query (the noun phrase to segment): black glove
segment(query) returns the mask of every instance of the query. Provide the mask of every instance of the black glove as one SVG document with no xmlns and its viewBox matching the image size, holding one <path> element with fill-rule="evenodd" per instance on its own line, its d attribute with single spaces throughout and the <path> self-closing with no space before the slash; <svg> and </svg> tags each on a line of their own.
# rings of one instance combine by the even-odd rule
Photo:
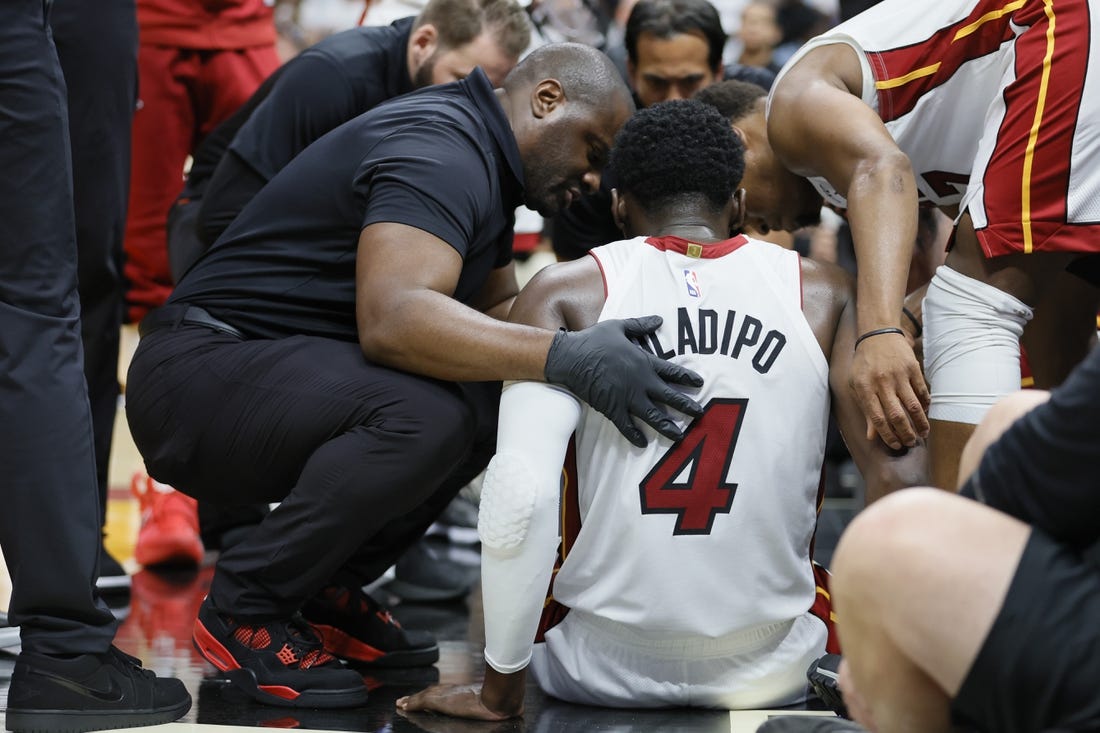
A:
<svg viewBox="0 0 1100 733">
<path fill-rule="evenodd" d="M 642 448 L 648 442 L 631 417 L 639 417 L 661 434 L 678 441 L 683 434 L 670 416 L 654 403 L 663 403 L 696 418 L 704 411 L 697 402 L 681 392 L 670 387 L 667 382 L 698 387 L 704 382 L 698 374 L 648 353 L 626 338 L 645 336 L 660 327 L 662 319 L 656 315 L 643 318 L 604 321 L 581 331 L 559 331 L 552 343 L 546 359 L 545 374 L 547 381 L 562 385 L 606 416 L 632 444 Z"/>
</svg>

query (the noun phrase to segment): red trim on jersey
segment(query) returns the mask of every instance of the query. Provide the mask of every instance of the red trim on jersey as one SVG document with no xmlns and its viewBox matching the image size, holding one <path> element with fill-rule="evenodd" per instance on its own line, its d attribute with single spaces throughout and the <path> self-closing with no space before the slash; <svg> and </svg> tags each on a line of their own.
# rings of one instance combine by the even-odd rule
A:
<svg viewBox="0 0 1100 733">
<path fill-rule="evenodd" d="M 977 233 L 987 257 L 1014 252 L 1053 251 L 1096 251 L 1096 243 L 1087 240 L 1096 236 L 1096 226 L 1075 230 L 1066 227 L 1073 139 L 1080 113 L 1081 92 L 1089 60 L 1089 9 L 1086 3 L 1036 2 L 1014 16 L 1018 23 L 1030 25 L 1015 43 L 1015 80 L 1002 91 L 1006 110 L 983 181 L 988 226 Z"/>
<path fill-rule="evenodd" d="M 738 235 L 730 239 L 710 244 L 701 244 L 678 237 L 669 235 L 662 237 L 648 237 L 645 242 L 661 251 L 672 251 L 677 253 L 702 259 L 714 259 L 724 256 L 748 243 L 748 239 L 743 235 Z M 700 248 L 698 255 L 693 252 L 689 255 L 689 248 L 696 248 Z"/>
<path fill-rule="evenodd" d="M 815 550 L 817 523 L 822 510 L 826 492 L 826 466 L 824 461 L 820 472 L 819 482 L 815 504 L 815 524 L 813 533 L 811 535 L 809 547 L 809 555 L 812 564 Z"/>
<path fill-rule="evenodd" d="M 832 609 L 830 585 L 830 576 L 827 570 L 819 564 L 813 563 L 812 569 L 816 585 L 816 592 L 814 601 L 809 611 L 813 615 L 818 618 L 825 624 L 827 632 L 826 653 L 840 654 L 841 650 L 835 626 L 835 615 Z"/>
<path fill-rule="evenodd" d="M 815 598 L 808 612 L 820 619 L 825 624 L 827 631 L 827 638 L 826 651 L 830 653 L 840 653 L 840 648 L 835 626 L 835 615 L 832 610 L 828 571 L 813 559 L 816 541 L 817 521 L 810 539 L 809 554 L 812 573 L 815 581 Z M 815 504 L 815 514 L 820 517 L 826 493 L 826 467 L 823 462 L 821 471 Z"/>
<path fill-rule="evenodd" d="M 876 82 L 880 116 L 885 123 L 909 114 L 923 95 L 947 81 L 967 62 L 994 52 L 1004 43 L 1012 39 L 1015 33 L 1010 23 L 1016 16 L 1009 13 L 980 22 L 986 14 L 999 12 L 1008 4 L 1008 0 L 981 0 L 967 17 L 937 31 L 923 41 L 908 46 L 867 53 Z"/>
<path fill-rule="evenodd" d="M 608 284 L 606 274 L 603 265 L 599 258 L 591 249 L 587 254 L 593 258 L 599 268 L 603 284 L 604 301 L 606 301 L 608 294 Z"/>
<path fill-rule="evenodd" d="M 545 633 L 562 621 L 568 613 L 570 609 L 554 599 L 553 592 L 554 580 L 568 553 L 580 532 L 581 525 L 577 476 L 575 436 L 570 438 L 563 466 L 563 486 L 561 504 L 561 539 L 542 614 L 536 631 L 535 644 L 544 642 Z"/>
</svg>

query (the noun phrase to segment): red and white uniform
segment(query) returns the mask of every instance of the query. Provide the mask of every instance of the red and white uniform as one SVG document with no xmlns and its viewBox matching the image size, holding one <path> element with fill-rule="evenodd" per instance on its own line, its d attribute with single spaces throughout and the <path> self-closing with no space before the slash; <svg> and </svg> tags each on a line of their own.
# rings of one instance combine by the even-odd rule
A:
<svg viewBox="0 0 1100 733">
<path fill-rule="evenodd" d="M 933 3 L 904 0 L 885 0 L 807 43 L 786 65 L 780 76 L 812 48 L 841 42 L 859 52 L 863 73 L 862 99 L 880 115 L 893 138 L 910 158 L 922 200 L 969 211 L 985 254 L 989 257 L 1017 252 L 1052 251 L 1100 252 L 1100 72 L 1089 60 L 1100 57 L 1100 3 L 1081 0 L 938 0 Z M 842 206 L 845 202 L 824 179 L 811 179 L 830 202 Z"/>
<path fill-rule="evenodd" d="M 630 445 L 607 419 L 584 404 L 575 408 L 576 484 L 566 487 L 563 514 L 580 516 L 579 534 L 564 533 L 563 561 L 554 578 L 551 595 L 569 612 L 536 643 L 531 665 L 538 682 L 550 695 L 595 705 L 749 707 L 781 705 L 804 698 L 806 667 L 826 650 L 828 629 L 810 610 L 820 596 L 809 554 L 815 525 L 830 399 L 827 361 L 802 312 L 800 256 L 774 245 L 741 237 L 703 247 L 674 237 L 621 241 L 591 251 L 603 273 L 607 297 L 599 320 L 661 314 L 664 324 L 646 344 L 650 351 L 700 373 L 706 382 L 695 398 L 707 408 L 677 444 L 647 429 L 650 442 L 644 449 Z M 512 671 L 527 655 L 493 636 L 495 588 L 525 573 L 517 561 L 496 565 L 483 561 L 483 584 L 486 588 L 487 661 L 502 671 Z M 524 408 L 509 403 L 507 389 L 501 410 L 501 446 L 521 439 L 505 436 L 510 413 Z M 532 522 L 556 522 L 554 515 L 542 512 Z M 556 456 L 562 447 L 541 446 Z"/>
<path fill-rule="evenodd" d="M 130 195 L 124 242 L 128 321 L 137 322 L 151 309 L 164 304 L 174 284 L 169 271 L 166 228 L 168 211 L 183 186 L 184 163 L 202 139 L 243 104 L 280 63 L 275 45 L 274 0 L 137 0 L 137 14 L 139 26 L 138 83 L 140 100 L 133 120 Z"/>
</svg>

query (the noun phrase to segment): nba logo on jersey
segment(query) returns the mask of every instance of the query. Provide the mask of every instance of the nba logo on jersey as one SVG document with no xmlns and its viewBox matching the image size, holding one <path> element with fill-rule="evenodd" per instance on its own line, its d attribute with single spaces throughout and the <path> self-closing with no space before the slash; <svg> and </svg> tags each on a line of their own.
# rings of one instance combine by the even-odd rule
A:
<svg viewBox="0 0 1100 733">
<path fill-rule="evenodd" d="M 688 294 L 692 297 L 697 298 L 701 297 L 701 290 L 696 272 L 693 270 L 685 269 L 683 272 Z"/>
</svg>

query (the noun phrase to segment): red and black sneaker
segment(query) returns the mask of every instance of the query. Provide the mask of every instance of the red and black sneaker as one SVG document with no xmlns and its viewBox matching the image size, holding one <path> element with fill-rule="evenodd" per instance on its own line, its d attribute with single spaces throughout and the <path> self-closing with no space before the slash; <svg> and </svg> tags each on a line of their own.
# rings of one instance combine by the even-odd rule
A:
<svg viewBox="0 0 1100 733">
<path fill-rule="evenodd" d="M 383 667 L 407 667 L 432 665 L 439 659 L 439 650 L 434 638 L 429 632 L 403 629 L 386 608 L 358 588 L 329 586 L 302 607 L 302 615 L 322 637 L 326 649 L 341 658 L 370 666 Z"/>
<path fill-rule="evenodd" d="M 298 615 L 289 619 L 248 624 L 216 610 L 207 598 L 200 608 L 193 632 L 194 645 L 202 655 L 240 689 L 261 703 L 291 707 L 339 708 L 360 706 L 367 702 L 368 691 L 360 674 L 347 668 L 327 651 L 311 627 Z"/>
</svg>

